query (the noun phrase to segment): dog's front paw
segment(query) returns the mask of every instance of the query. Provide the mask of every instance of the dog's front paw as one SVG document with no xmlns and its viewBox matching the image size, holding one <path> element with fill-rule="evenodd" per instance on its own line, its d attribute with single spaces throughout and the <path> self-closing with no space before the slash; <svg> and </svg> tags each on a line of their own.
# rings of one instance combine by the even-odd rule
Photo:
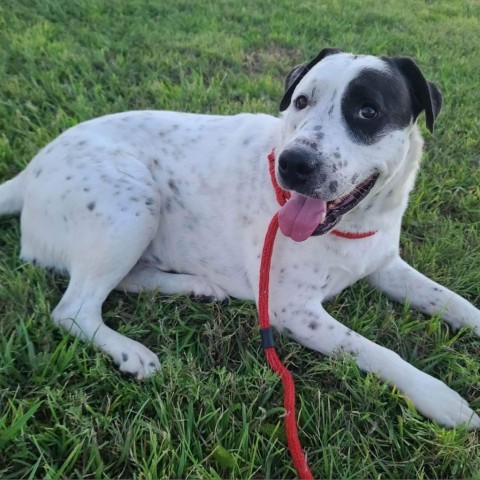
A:
<svg viewBox="0 0 480 480">
<path fill-rule="evenodd" d="M 413 388 L 409 390 L 408 394 L 418 411 L 427 417 L 432 419 L 444 426 L 452 428 L 463 424 L 470 430 L 480 428 L 480 417 L 471 409 L 466 401 L 456 392 L 440 381 L 424 373 L 422 378 L 412 384 Z"/>
<path fill-rule="evenodd" d="M 151 375 L 160 368 L 160 363 L 156 354 L 155 354 L 142 344 L 131 339 L 125 338 L 115 351 L 110 353 L 114 361 L 118 365 L 121 372 L 134 377 L 139 380 L 147 377 Z"/>
</svg>

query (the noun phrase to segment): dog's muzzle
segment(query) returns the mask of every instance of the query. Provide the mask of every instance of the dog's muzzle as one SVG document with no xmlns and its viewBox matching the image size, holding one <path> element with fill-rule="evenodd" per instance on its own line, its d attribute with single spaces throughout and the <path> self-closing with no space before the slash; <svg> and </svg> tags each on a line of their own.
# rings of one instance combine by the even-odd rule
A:
<svg viewBox="0 0 480 480">
<path fill-rule="evenodd" d="M 282 185 L 289 190 L 296 190 L 303 189 L 318 167 L 318 162 L 306 149 L 292 148 L 283 151 L 278 160 L 278 170 Z"/>
<path fill-rule="evenodd" d="M 279 210 L 279 223 L 280 229 L 284 235 L 300 242 L 312 236 L 325 234 L 334 228 L 345 214 L 357 206 L 368 194 L 375 184 L 379 173 L 374 173 L 358 184 L 347 194 L 332 200 L 327 200 L 316 195 L 308 195 L 309 191 L 322 180 L 321 164 L 316 157 L 310 154 L 308 150 L 298 149 L 286 149 L 280 156 L 278 160 L 278 172 L 282 185 L 291 191 L 291 199 Z"/>
</svg>

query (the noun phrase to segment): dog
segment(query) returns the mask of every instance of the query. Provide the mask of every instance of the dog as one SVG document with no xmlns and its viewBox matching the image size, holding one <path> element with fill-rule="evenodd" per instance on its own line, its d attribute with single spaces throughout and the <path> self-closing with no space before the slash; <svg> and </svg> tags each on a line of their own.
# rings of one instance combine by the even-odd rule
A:
<svg viewBox="0 0 480 480">
<path fill-rule="evenodd" d="M 137 111 L 107 115 L 72 127 L 43 148 L 23 171 L 0 187 L 0 214 L 21 214 L 21 258 L 69 274 L 69 285 L 52 314 L 53 322 L 108 353 L 121 370 L 140 379 L 156 373 L 160 366 L 157 356 L 141 344 L 104 325 L 100 307 L 113 288 L 131 292 L 156 289 L 166 294 L 184 293 L 221 299 L 230 296 L 258 302 L 259 266 L 264 236 L 271 217 L 279 210 L 272 181 L 292 195 L 279 212 L 280 229 L 273 254 L 270 282 L 270 315 L 274 328 L 287 331 L 299 344 L 326 355 L 352 354 L 361 370 L 374 373 L 403 392 L 423 415 L 451 428 L 464 423 L 470 429 L 480 427 L 480 418 L 459 395 L 442 382 L 408 364 L 399 355 L 351 331 L 328 314 L 321 304 L 363 277 L 397 302 L 404 302 L 427 315 L 440 315 L 454 330 L 467 325 L 480 336 L 480 311 L 460 296 L 420 274 L 399 257 L 400 225 L 419 166 L 423 142 L 416 120 L 424 110 L 427 128 L 432 132 L 443 101 L 440 90 L 425 78 L 416 63 L 408 57 L 379 57 L 351 54 L 327 47 L 309 63 L 295 67 L 286 78 L 280 118 L 262 114 L 220 116 L 158 111 Z M 274 179 L 270 176 L 267 159 L 272 150 L 275 160 Z"/>
</svg>

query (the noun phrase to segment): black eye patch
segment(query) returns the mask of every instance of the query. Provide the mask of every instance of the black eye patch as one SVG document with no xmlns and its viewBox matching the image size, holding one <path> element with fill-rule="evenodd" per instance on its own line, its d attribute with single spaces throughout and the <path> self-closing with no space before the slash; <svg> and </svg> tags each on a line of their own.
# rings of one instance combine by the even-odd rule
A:
<svg viewBox="0 0 480 480">
<path fill-rule="evenodd" d="M 372 69 L 365 69 L 348 84 L 341 101 L 341 109 L 343 118 L 348 127 L 349 132 L 352 138 L 356 143 L 370 145 L 375 143 L 388 133 L 392 131 L 406 128 L 413 118 L 412 104 L 409 90 L 403 78 L 384 72 Z M 373 107 L 376 111 L 376 115 L 366 118 L 365 111 L 365 106 Z"/>
</svg>

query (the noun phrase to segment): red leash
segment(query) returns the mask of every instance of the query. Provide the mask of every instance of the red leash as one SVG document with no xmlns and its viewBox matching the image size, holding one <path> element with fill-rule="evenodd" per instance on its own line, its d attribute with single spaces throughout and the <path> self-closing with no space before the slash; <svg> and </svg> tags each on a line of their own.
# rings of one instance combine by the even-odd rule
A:
<svg viewBox="0 0 480 480">
<path fill-rule="evenodd" d="M 295 411 L 295 386 L 291 374 L 278 358 L 274 345 L 273 338 L 273 334 L 268 311 L 269 309 L 269 279 L 272 253 L 275 239 L 278 228 L 278 214 L 275 214 L 270 222 L 265 239 L 262 253 L 261 262 L 259 286 L 259 318 L 262 343 L 270 367 L 275 371 L 282 381 L 284 392 L 285 422 L 285 427 L 288 445 L 292 457 L 293 463 L 300 479 L 312 479 L 314 478 L 307 464 L 298 436 Z"/>
<path fill-rule="evenodd" d="M 260 330 L 262 343 L 268 363 L 281 379 L 284 390 L 285 427 L 288 445 L 295 469 L 300 478 L 309 480 L 314 478 L 307 464 L 298 436 L 295 409 L 295 387 L 293 379 L 290 373 L 280 360 L 274 347 L 273 334 L 269 316 L 269 280 L 272 254 L 275 240 L 278 229 L 278 212 L 273 217 L 267 230 L 262 252 L 259 283 L 259 298 L 258 303 Z M 275 157 L 273 150 L 269 155 L 269 168 L 278 203 L 283 206 L 290 197 L 290 193 L 281 189 L 276 181 L 274 170 Z"/>
<path fill-rule="evenodd" d="M 272 329 L 269 316 L 269 281 L 272 253 L 277 232 L 279 227 L 278 220 L 278 213 L 276 213 L 271 220 L 266 233 L 261 260 L 259 283 L 259 298 L 258 303 L 261 343 L 264 349 L 268 363 L 281 379 L 284 390 L 285 426 L 288 445 L 295 468 L 300 479 L 313 480 L 313 476 L 309 468 L 298 437 L 295 409 L 295 387 L 293 379 L 290 373 L 280 360 L 275 349 Z M 278 203 L 282 207 L 290 197 L 290 192 L 281 189 L 275 177 L 275 161 L 274 150 L 268 155 L 270 175 Z M 346 239 L 360 239 L 374 235 L 376 231 L 360 233 L 343 232 L 333 229 L 330 233 Z"/>
</svg>

